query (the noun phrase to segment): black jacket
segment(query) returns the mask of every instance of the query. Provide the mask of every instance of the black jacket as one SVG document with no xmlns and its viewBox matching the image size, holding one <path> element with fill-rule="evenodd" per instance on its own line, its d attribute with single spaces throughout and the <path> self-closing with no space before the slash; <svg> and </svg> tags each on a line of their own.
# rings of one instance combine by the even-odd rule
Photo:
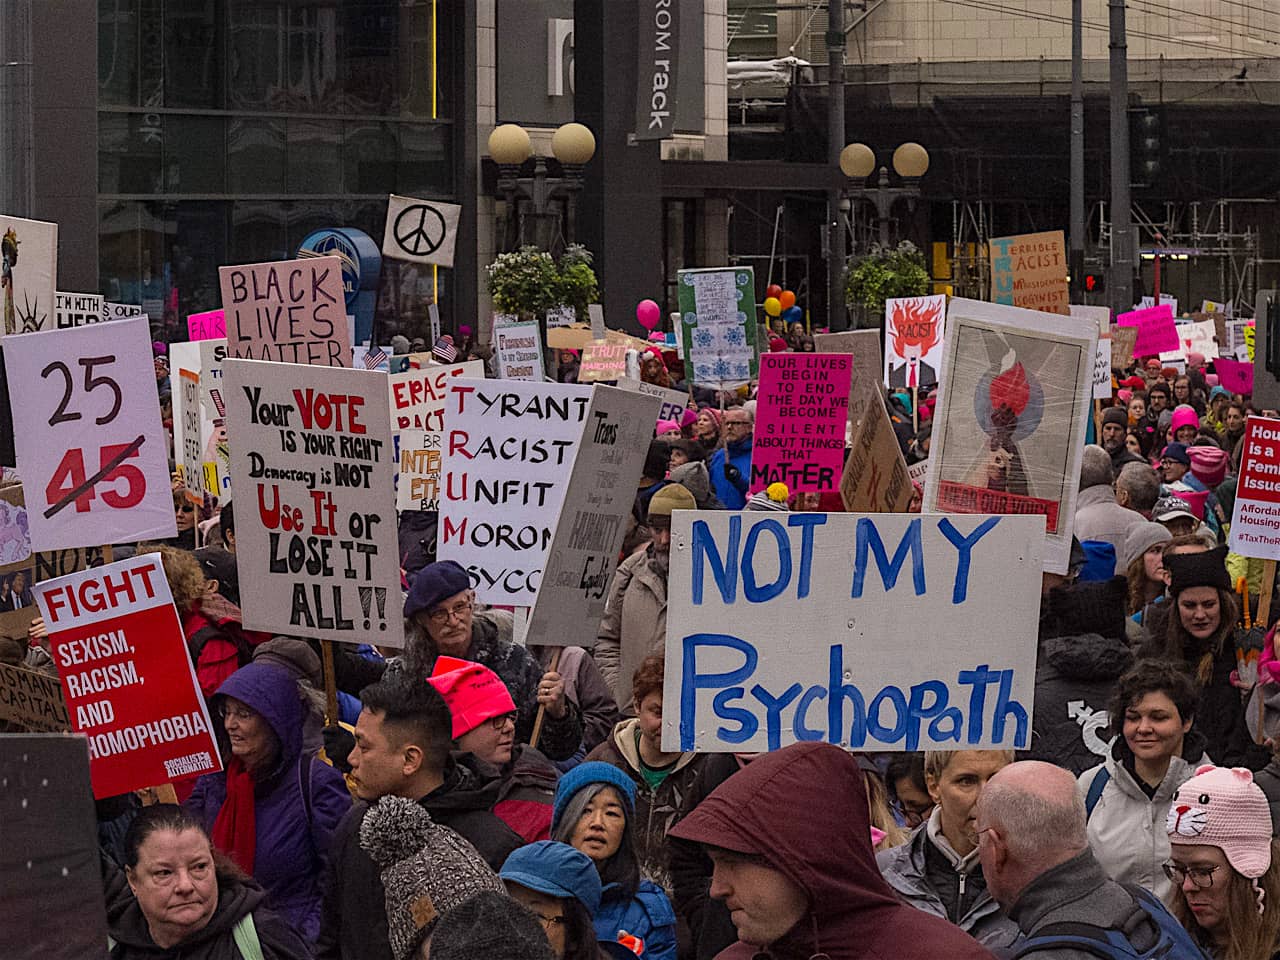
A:
<svg viewBox="0 0 1280 960">
<path fill-rule="evenodd" d="M 319 936 L 315 951 L 316 960 L 391 960 L 384 891 L 378 866 L 360 846 L 359 829 L 368 805 L 358 802 L 339 825 L 334 835 Z M 437 823 L 453 829 L 472 844 L 496 872 L 512 851 L 523 844 L 523 839 L 491 812 L 501 786 L 497 779 L 483 779 L 470 768 L 451 760 L 443 785 L 418 801 Z"/>
<path fill-rule="evenodd" d="M 1268 801 L 1273 825 L 1273 836 L 1280 837 L 1280 758 L 1273 757 L 1266 767 L 1254 773 L 1254 781 L 1262 790 Z"/>
<path fill-rule="evenodd" d="M 1035 702 L 1030 749 L 1021 753 L 1019 759 L 1041 760 L 1059 765 L 1078 775 L 1105 760 L 1110 739 L 1107 709 L 1118 679 L 1133 661 L 1131 651 L 1123 640 L 1102 637 L 1096 633 L 1052 638 L 1041 641 L 1036 671 Z"/>
</svg>

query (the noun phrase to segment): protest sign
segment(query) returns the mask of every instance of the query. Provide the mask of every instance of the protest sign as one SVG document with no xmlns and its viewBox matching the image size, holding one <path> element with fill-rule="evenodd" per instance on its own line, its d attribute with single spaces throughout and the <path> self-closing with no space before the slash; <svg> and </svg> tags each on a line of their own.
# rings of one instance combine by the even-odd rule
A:
<svg viewBox="0 0 1280 960">
<path fill-rule="evenodd" d="M 56 329 L 66 329 L 104 321 L 104 298 L 100 295 L 56 291 L 55 298 Z"/>
<path fill-rule="evenodd" d="M 1220 384 L 1232 394 L 1249 395 L 1253 394 L 1254 380 L 1254 364 L 1247 362 L 1241 362 L 1224 358 L 1218 358 L 1214 363 L 1214 367 L 1219 377 Z"/>
<path fill-rule="evenodd" d="M 84 739 L 60 734 L 34 733 L 0 736 L 0 821 L 5 827 L 4 842 L 0 844 L 0 872 L 5 910 L 0 911 L 0 941 L 5 947 L 5 960 L 100 960 L 107 955 L 107 928 L 103 889 L 102 859 L 93 800 L 89 787 L 89 759 Z"/>
<path fill-rule="evenodd" d="M 257 508 L 237 511 L 237 556 L 245 627 L 279 634 L 399 647 L 403 645 L 403 622 L 400 612 L 400 573 L 394 496 L 395 458 L 387 409 L 388 388 L 385 373 L 228 359 L 224 368 L 226 412 L 232 441 L 231 480 L 242 501 Z"/>
<path fill-rule="evenodd" d="M 1109 335 L 1111 355 L 1111 366 L 1118 370 L 1124 370 L 1132 365 L 1135 355 L 1135 347 L 1139 331 L 1137 327 L 1126 327 L 1113 324 L 1109 328 Z"/>
<path fill-rule="evenodd" d="M 680 423 L 687 406 L 689 399 L 687 394 L 644 381 L 627 377 L 619 377 L 616 387 L 658 398 L 661 401 L 655 421 L 670 420 Z"/>
<path fill-rule="evenodd" d="M 1226 318 L 1230 318 L 1233 313 L 1233 302 L 1229 301 L 1225 303 L 1203 300 L 1199 311 L 1206 314 L 1219 314 Z"/>
<path fill-rule="evenodd" d="M 1216 359 L 1219 355 L 1218 345 L 1215 339 L 1216 329 L 1212 318 L 1201 321 L 1177 324 L 1175 328 L 1179 342 L 1176 349 L 1169 351 L 1163 351 L 1158 355 L 1163 362 L 1189 359 L 1191 353 L 1199 353 L 1207 359 Z"/>
<path fill-rule="evenodd" d="M 1100 335 L 1106 333 L 1111 323 L 1111 316 L 1110 309 L 1104 306 L 1070 304 L 1069 309 L 1069 316 L 1092 320 L 1097 323 Z"/>
<path fill-rule="evenodd" d="M 1070 308 L 1064 231 L 1047 232 L 991 239 L 989 246 L 993 302 L 1051 313 L 1067 315 Z"/>
<path fill-rule="evenodd" d="M 49 633 L 50 654 L 58 668 L 67 710 L 73 729 L 88 736 L 93 794 L 100 798 L 221 769 L 217 744 L 159 554 L 148 554 L 41 583 L 35 589 L 35 597 Z"/>
<path fill-rule="evenodd" d="M 170 344 L 172 377 L 180 377 L 185 370 L 199 375 L 197 438 L 203 491 L 217 497 L 224 504 L 230 501 L 229 451 L 225 420 L 224 388 L 222 382 L 222 365 L 226 357 L 226 342 L 224 338 Z M 173 425 L 175 450 L 182 449 L 189 438 L 186 426 L 188 412 L 181 389 L 174 393 L 174 416 Z"/>
<path fill-rule="evenodd" d="M 549 348 L 556 350 L 582 350 L 593 338 L 592 331 L 590 325 L 573 323 L 567 326 L 557 327 L 548 327 L 547 334 L 547 343 Z"/>
<path fill-rule="evenodd" d="M 212 310 L 188 315 L 188 332 L 190 341 L 198 341 L 212 339 L 222 339 L 226 337 L 225 310 Z"/>
<path fill-rule="evenodd" d="M 146 316 L 146 313 L 140 305 L 128 304 L 106 301 L 103 308 L 103 320 L 108 321 L 137 316 Z"/>
<path fill-rule="evenodd" d="M 1123 327 L 1136 327 L 1138 331 L 1133 353 L 1134 357 L 1156 356 L 1165 351 L 1177 351 L 1180 346 L 1177 329 L 1172 312 L 1167 304 L 1144 308 L 1121 314 L 1117 318 L 1117 325 Z"/>
<path fill-rule="evenodd" d="M 777 481 L 785 484 L 790 492 L 833 492 L 839 489 L 848 415 L 848 385 L 854 363 L 850 355 L 806 353 L 770 353 L 761 358 L 759 387 L 751 459 L 750 494 L 757 493 Z"/>
<path fill-rule="evenodd" d="M 1035 674 L 1043 534 L 1040 518 L 887 514 L 764 513 L 680 510 L 673 515 L 668 604 L 662 747 L 670 751 L 750 752 L 774 750 L 799 740 L 823 740 L 855 750 L 1015 749 L 1029 746 Z M 821 625 L 821 629 L 796 629 L 799 624 Z"/>
<path fill-rule="evenodd" d="M 453 268 L 459 216 L 463 207 L 459 205 L 390 194 L 381 251 L 385 257 L 422 264 Z"/>
<path fill-rule="evenodd" d="M 204 481 L 202 461 L 200 398 L 200 374 L 187 370 L 179 370 L 178 385 L 182 400 L 183 439 L 178 449 L 183 470 L 183 482 L 188 503 L 198 507 L 203 505 L 203 493 Z"/>
<path fill-rule="evenodd" d="M 929 461 L 927 458 L 914 464 L 908 465 L 907 469 L 908 477 L 913 484 L 919 485 L 922 491 L 926 483 L 929 471 Z"/>
<path fill-rule="evenodd" d="M 23 400 L 13 407 L 15 452 L 23 474 L 33 546 L 44 550 L 176 536 L 168 463 L 169 453 L 157 402 L 149 326 L 144 317 L 5 339 L 4 357 L 10 394 Z"/>
<path fill-rule="evenodd" d="M 1231 550 L 1243 556 L 1273 561 L 1280 560 L 1280 420 L 1249 416 L 1246 420 L 1239 476 L 1228 541 Z"/>
<path fill-rule="evenodd" d="M 582 352 L 578 373 L 578 382 L 583 384 L 604 381 L 615 381 L 625 375 L 627 346 L 623 344 L 610 342 L 606 340 L 593 340 L 586 344 Z"/>
<path fill-rule="evenodd" d="M 0 311 L 3 315 L 3 326 L 0 332 L 2 336 L 53 329 L 56 321 L 57 224 L 8 216 L 0 214 Z"/>
<path fill-rule="evenodd" d="M 494 338 L 499 379 L 510 380 L 543 381 L 543 359 L 537 322 L 511 324 L 494 329 Z"/>
<path fill-rule="evenodd" d="M 566 490 L 525 634 L 525 645 L 592 645 L 596 628 L 603 612 L 650 442 L 659 399 L 607 386 L 598 386 L 593 393 L 566 486 Z"/>
<path fill-rule="evenodd" d="M 567 305 L 559 305 L 548 309 L 546 313 L 546 326 L 548 330 L 572 326 L 576 321 L 576 311 L 574 307 Z"/>
<path fill-rule="evenodd" d="M 219 272 L 228 350 L 231 357 L 324 366 L 350 367 L 352 363 L 351 341 L 346 319 L 341 260 L 335 255 L 274 262 L 220 267 Z"/>
<path fill-rule="evenodd" d="M 1093 373 L 1093 400 L 1105 400 L 1110 398 L 1112 389 L 1111 360 L 1111 346 L 1109 336 L 1105 335 L 1100 335 L 1096 345 Z"/>
<path fill-rule="evenodd" d="M 443 442 L 443 412 L 447 397 L 447 384 L 451 378 L 459 376 L 484 378 L 483 361 L 468 361 L 448 366 L 438 365 L 409 370 L 388 377 L 390 412 L 398 466 L 396 506 L 398 510 L 438 510 Z"/>
<path fill-rule="evenodd" d="M 905 461 L 882 396 L 878 391 L 862 391 L 849 455 L 844 462 L 840 485 L 842 501 L 847 511 L 883 513 L 906 511 L 911 501 L 912 489 Z"/>
<path fill-rule="evenodd" d="M 1135 305 L 1135 309 L 1140 310 L 1149 309 L 1158 306 L 1169 306 L 1172 317 L 1178 316 L 1178 306 L 1179 302 L 1176 296 L 1165 293 L 1160 294 L 1158 304 L 1154 296 L 1141 296 L 1139 303 Z"/>
<path fill-rule="evenodd" d="M 587 309 L 590 326 L 592 333 L 592 339 L 605 339 L 608 332 L 605 322 L 603 307 L 602 303 L 593 303 L 588 305 Z"/>
<path fill-rule="evenodd" d="M 1040 514 L 1045 517 L 1045 571 L 1067 573 L 1086 421 L 1092 414 L 1092 379 L 1098 326 L 1091 320 L 1058 316 L 962 299 L 951 300 L 942 373 L 929 454 L 934 465 L 924 497 L 924 512 L 1003 514 Z"/>
<path fill-rule="evenodd" d="M 19 666 L 0 663 L 0 719 L 16 724 L 31 732 L 65 732 L 71 728 L 58 678 Z"/>
<path fill-rule="evenodd" d="M 689 383 L 725 386 L 750 380 L 758 375 L 758 355 L 754 276 L 752 267 L 739 266 L 678 271 L 678 303 L 682 320 L 679 335 L 683 342 L 686 379 Z"/>
<path fill-rule="evenodd" d="M 819 353 L 840 353 L 853 355 L 853 370 L 849 398 L 849 410 L 854 411 L 859 408 L 859 393 L 869 388 L 874 389 L 883 382 L 883 360 L 880 342 L 880 331 L 872 329 L 814 335 L 815 350 Z"/>
<path fill-rule="evenodd" d="M 1224 355 L 1235 356 L 1238 349 L 1245 346 L 1245 327 L 1251 327 L 1255 321 L 1235 320 L 1227 320 L 1225 324 L 1226 334 Z M 1252 359 L 1250 356 L 1244 359 Z"/>
<path fill-rule="evenodd" d="M 946 295 L 888 299 L 885 304 L 885 332 L 884 383 L 890 388 L 926 387 L 937 383 L 937 371 L 941 361 Z"/>
<path fill-rule="evenodd" d="M 565 494 L 568 474 L 583 428 L 593 390 L 592 386 L 453 378 L 449 383 L 450 398 L 445 413 L 447 439 L 444 457 L 445 494 L 440 504 L 437 558 L 456 561 L 469 571 L 478 599 L 490 604 L 532 605 L 540 584 L 548 549 Z"/>
</svg>

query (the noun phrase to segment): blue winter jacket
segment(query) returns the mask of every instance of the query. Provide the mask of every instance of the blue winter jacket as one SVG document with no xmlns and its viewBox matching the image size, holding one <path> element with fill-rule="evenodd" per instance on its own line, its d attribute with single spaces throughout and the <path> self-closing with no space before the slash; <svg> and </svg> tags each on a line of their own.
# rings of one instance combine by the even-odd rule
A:
<svg viewBox="0 0 1280 960">
<path fill-rule="evenodd" d="M 352 804 L 342 774 L 313 755 L 301 756 L 304 708 L 294 676 L 276 665 L 254 662 L 236 671 L 217 690 L 212 701 L 215 708 L 226 695 L 242 701 L 264 717 L 281 743 L 281 755 L 274 772 L 256 784 L 255 829 L 257 839 L 253 875 L 267 892 L 269 905 L 289 922 L 300 937 L 313 944 L 319 934 L 322 891 L 321 880 L 328 862 L 331 834 Z M 185 806 L 210 831 L 226 798 L 226 773 L 201 776 Z M 304 801 L 302 790 L 304 779 L 309 779 L 309 803 Z M 301 766 L 309 764 L 309 777 Z"/>
<path fill-rule="evenodd" d="M 649 880 L 642 880 L 635 897 L 627 898 L 615 882 L 604 887 L 601 905 L 594 918 L 597 939 L 616 942 L 623 931 L 644 941 L 644 952 L 640 955 L 643 960 L 676 960 L 676 918 L 669 900 L 663 889 Z"/>
<path fill-rule="evenodd" d="M 709 469 L 711 481 L 717 497 L 727 510 L 740 510 L 745 507 L 747 490 L 750 480 L 750 475 L 752 448 L 752 438 L 749 434 L 744 440 L 729 443 L 726 447 L 718 447 L 711 456 Z M 725 464 L 726 448 L 729 455 L 729 462 L 739 470 L 741 487 L 736 486 L 729 481 L 725 474 Z"/>
</svg>

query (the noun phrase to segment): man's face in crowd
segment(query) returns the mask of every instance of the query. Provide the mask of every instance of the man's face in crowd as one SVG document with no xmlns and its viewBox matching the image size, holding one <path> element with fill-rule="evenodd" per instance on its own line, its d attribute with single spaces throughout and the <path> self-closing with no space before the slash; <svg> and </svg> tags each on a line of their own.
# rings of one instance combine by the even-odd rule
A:
<svg viewBox="0 0 1280 960">
<path fill-rule="evenodd" d="M 1227 429 L 1234 433 L 1241 431 L 1244 426 L 1244 418 L 1243 411 L 1237 406 L 1232 405 L 1227 408 L 1225 423 Z"/>
<path fill-rule="evenodd" d="M 469 648 L 472 634 L 473 600 L 472 591 L 468 589 L 441 600 L 428 611 L 416 614 L 419 624 L 423 626 L 440 654 L 458 657 L 464 656 Z"/>
<path fill-rule="evenodd" d="M 1168 403 L 1167 396 L 1163 391 L 1152 391 L 1149 395 L 1150 412 L 1154 414 L 1157 414 L 1166 409 Z"/>
<path fill-rule="evenodd" d="M 671 537 L 671 516 L 651 515 L 648 519 L 648 523 L 652 536 L 652 543 L 655 553 L 662 554 L 669 554 Z"/>
<path fill-rule="evenodd" d="M 1107 423 L 1102 426 L 1102 445 L 1109 453 L 1113 453 L 1121 448 L 1124 443 L 1126 430 L 1122 424 Z"/>
<path fill-rule="evenodd" d="M 708 851 L 714 865 L 710 891 L 710 896 L 724 901 L 741 941 L 761 948 L 779 940 L 801 921 L 808 909 L 807 898 L 803 890 L 784 875 L 756 857 L 728 851 L 714 849 Z"/>
<path fill-rule="evenodd" d="M 348 761 L 352 768 L 351 776 L 355 783 L 355 793 L 360 799 L 371 802 L 383 796 L 400 794 L 414 772 L 395 728 L 385 724 L 385 714 L 364 709 L 360 714 L 354 729 L 355 745 L 349 755 Z"/>
<path fill-rule="evenodd" d="M 729 443 L 743 440 L 751 434 L 752 422 L 750 415 L 744 410 L 736 409 L 726 412 L 724 419 L 726 436 Z"/>
<path fill-rule="evenodd" d="M 1181 462 L 1166 457 L 1161 460 L 1161 467 L 1163 479 L 1167 483 L 1173 483 L 1181 479 L 1188 471 L 1189 467 Z"/>
</svg>

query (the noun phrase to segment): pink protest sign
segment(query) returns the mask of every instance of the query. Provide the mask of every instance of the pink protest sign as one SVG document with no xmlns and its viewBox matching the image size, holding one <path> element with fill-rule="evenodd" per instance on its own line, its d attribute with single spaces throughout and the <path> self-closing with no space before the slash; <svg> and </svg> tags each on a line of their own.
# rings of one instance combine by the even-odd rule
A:
<svg viewBox="0 0 1280 960">
<path fill-rule="evenodd" d="M 760 358 L 760 380 L 752 454 L 750 492 L 755 494 L 775 482 L 783 482 L 791 493 L 838 491 L 841 477 L 853 357 L 847 354 L 769 353 Z"/>
<path fill-rule="evenodd" d="M 195 341 L 225 338 L 226 334 L 225 310 L 220 309 L 188 315 L 189 341 Z"/>
<path fill-rule="evenodd" d="M 1254 369 L 1252 363 L 1235 361 L 1223 358 L 1219 358 L 1213 361 L 1221 385 L 1233 394 L 1250 395 L 1253 390 Z"/>
<path fill-rule="evenodd" d="M 1155 356 L 1162 352 L 1179 350 L 1180 342 L 1174 321 L 1172 307 L 1168 304 L 1158 305 L 1121 314 L 1117 317 L 1117 325 L 1137 327 L 1138 333 L 1133 353 L 1135 357 Z"/>
</svg>

